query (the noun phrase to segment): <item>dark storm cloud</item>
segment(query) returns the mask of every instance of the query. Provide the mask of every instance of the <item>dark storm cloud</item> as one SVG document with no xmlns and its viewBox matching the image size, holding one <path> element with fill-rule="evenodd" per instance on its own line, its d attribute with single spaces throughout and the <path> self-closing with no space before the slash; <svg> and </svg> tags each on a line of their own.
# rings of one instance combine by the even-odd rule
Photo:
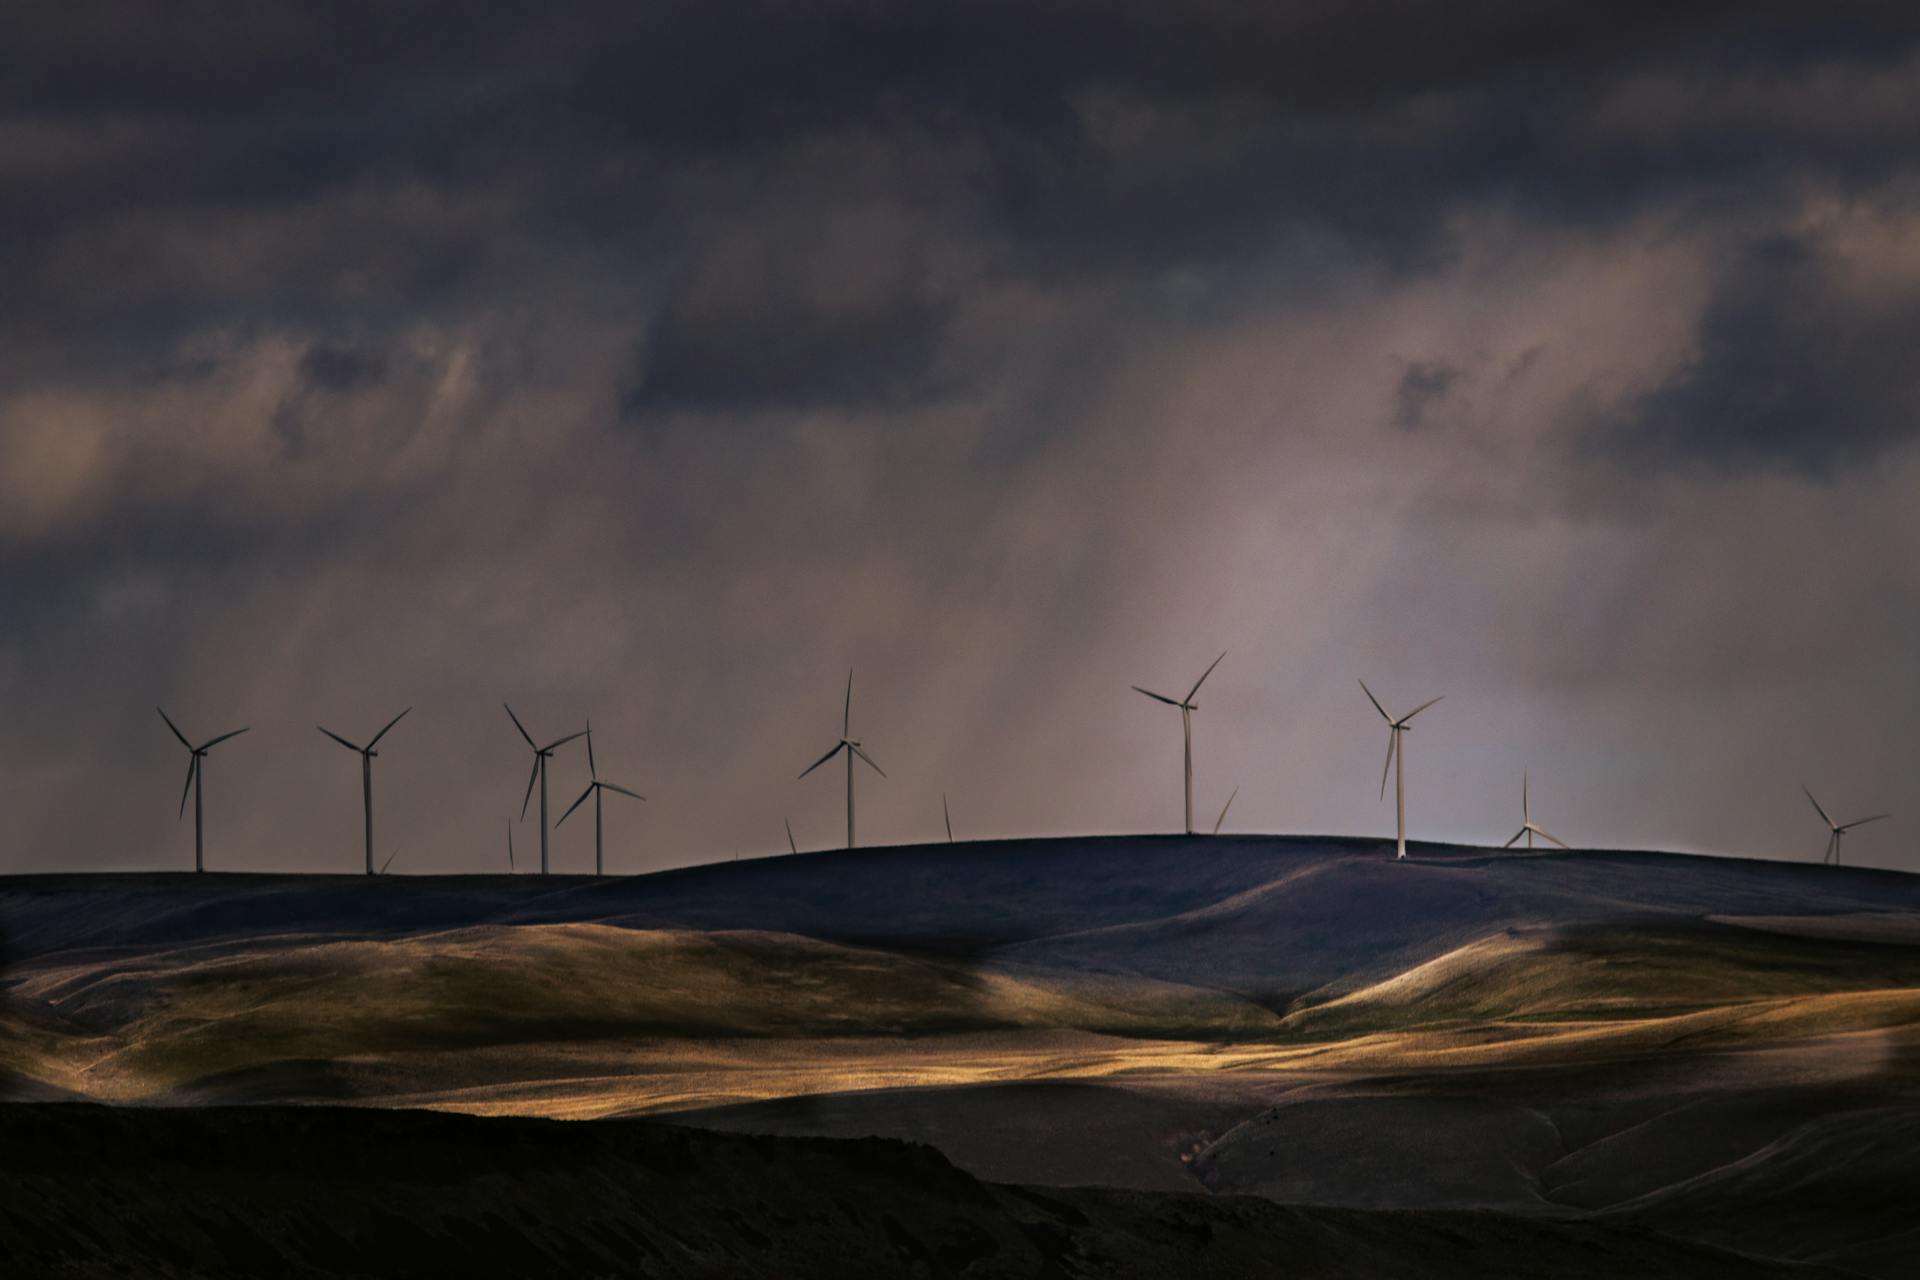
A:
<svg viewBox="0 0 1920 1280">
<path fill-rule="evenodd" d="M 693 317 L 671 304 L 662 315 L 658 337 L 644 349 L 635 386 L 623 399 L 629 414 L 690 403 L 724 407 L 904 404 L 936 390 L 932 375 L 946 318 L 940 310 L 907 298 L 842 315 L 825 315 L 803 305 L 783 305 L 770 299 L 763 305 Z"/>
<path fill-rule="evenodd" d="M 119 208 L 199 210 L 220 218 L 411 177 L 456 200 L 518 194 L 496 217 L 433 238 L 409 233 L 394 208 L 306 227 L 290 307 L 329 302 L 327 277 L 362 262 L 373 286 L 403 306 L 499 268 L 496 237 L 517 232 L 618 242 L 663 201 L 663 180 L 684 166 L 776 154 L 798 139 L 848 131 L 916 131 L 930 146 L 974 150 L 965 211 L 1031 254 L 1025 269 L 1127 270 L 1164 261 L 1236 259 L 1297 220 L 1332 225 L 1391 262 L 1430 261 L 1431 238 L 1462 199 L 1512 199 L 1577 221 L 1612 215 L 1674 185 L 1738 184 L 1779 164 L 1778 137 L 1733 126 L 1654 151 L 1576 130 L 1593 102 L 1630 77 L 1701 66 L 1785 77 L 1837 57 L 1858 71 L 1889 65 L 1910 47 L 1914 18 L 1896 6 L 1860 8 L 1846 23 L 1809 20 L 1802 6 L 1617 6 L 1591 13 L 1513 3 L 1450 11 L 1410 4 L 1185 7 L 994 4 L 955 6 L 712 4 L 504 9 L 491 23 L 473 24 L 463 6 L 351 6 L 322 22 L 303 6 L 262 6 L 206 24 L 159 20 L 153 5 L 120 6 L 117 20 L 24 33 L 5 96 L 38 157 L 7 176 L 9 241 L 111 216 Z M 1913 129 L 1862 131 L 1844 148 L 1816 137 L 1797 161 L 1871 173 L 1914 141 Z M 703 208 L 679 210 L 677 234 L 698 243 Z M 174 308 L 212 301 L 184 288 L 165 297 Z M 399 233 L 393 253 L 374 250 L 379 224 Z"/>
<path fill-rule="evenodd" d="M 1781 235 L 1752 246 L 1725 272 L 1699 321 L 1695 352 L 1669 382 L 1639 397 L 1617 421 L 1598 428 L 1601 446 L 1619 450 L 1637 467 L 1672 465 L 1736 470 L 1778 468 L 1829 477 L 1837 468 L 1868 463 L 1920 433 L 1920 367 L 1913 345 L 1920 328 L 1920 279 L 1857 278 L 1860 265 L 1837 261 L 1814 239 Z"/>
<path fill-rule="evenodd" d="M 1451 389 L 1466 375 L 1463 369 L 1443 363 L 1410 362 L 1394 393 L 1394 424 L 1402 430 L 1416 430 L 1426 423 L 1429 412 L 1445 399 Z"/>
<path fill-rule="evenodd" d="M 311 346 L 301 358 L 300 369 L 310 387 L 326 391 L 344 391 L 378 384 L 385 377 L 386 363 L 383 353 L 343 344 L 320 342 Z"/>
</svg>

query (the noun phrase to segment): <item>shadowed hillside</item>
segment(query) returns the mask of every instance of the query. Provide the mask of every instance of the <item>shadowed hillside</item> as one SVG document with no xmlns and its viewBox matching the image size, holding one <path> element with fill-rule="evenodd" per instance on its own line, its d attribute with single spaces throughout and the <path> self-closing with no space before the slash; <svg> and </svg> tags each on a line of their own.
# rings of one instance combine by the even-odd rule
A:
<svg viewBox="0 0 1920 1280">
<path fill-rule="evenodd" d="M 178 1277 L 383 1275 L 554 1276 L 1020 1277 L 1317 1276 L 1423 1277 L 1808 1276 L 1826 1274 L 1662 1236 L 1640 1227 L 1516 1219 L 1502 1215 L 1299 1210 L 1253 1199 L 993 1185 L 961 1173 L 930 1149 L 885 1142 L 800 1141 L 718 1135 L 631 1121 L 582 1125 L 397 1113 L 270 1109 L 167 1112 L 12 1106 L 0 1108 L 0 1254 L 16 1274 Z"/>
<path fill-rule="evenodd" d="M 1255 935 L 1286 945 L 1292 962 L 1312 961 L 1312 973 L 1344 974 L 1352 955 L 1507 923 L 1619 918 L 1641 914 L 1819 915 L 1920 909 L 1920 877 L 1878 870 L 1650 853 L 1511 854 L 1420 844 L 1406 864 L 1392 861 L 1390 842 L 1338 838 L 1145 836 L 1019 840 L 837 851 L 732 862 L 622 878 L 505 876 L 393 877 L 159 873 L 0 877 L 0 928 L 17 963 L 73 949 L 181 946 L 292 934 L 386 937 L 476 925 L 595 922 L 637 927 L 762 930 L 861 944 L 972 956 L 1047 939 L 1053 954 L 1096 962 L 1143 951 L 1175 952 L 1202 938 L 1214 944 L 1213 964 L 1235 973 L 1249 966 Z M 1356 927 L 1372 931 L 1365 943 L 1348 941 Z"/>
</svg>

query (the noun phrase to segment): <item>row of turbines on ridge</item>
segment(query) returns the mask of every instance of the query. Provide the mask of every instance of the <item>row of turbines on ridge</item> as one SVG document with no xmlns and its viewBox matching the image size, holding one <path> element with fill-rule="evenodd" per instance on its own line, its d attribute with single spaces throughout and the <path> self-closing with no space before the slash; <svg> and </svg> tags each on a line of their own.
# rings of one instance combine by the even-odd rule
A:
<svg viewBox="0 0 1920 1280">
<path fill-rule="evenodd" d="M 502 703 L 513 724 L 534 756 L 520 815 L 524 821 L 536 784 L 539 791 L 540 873 L 549 874 L 547 764 L 557 749 L 584 737 L 591 781 L 553 826 L 559 826 L 590 797 L 595 801 L 595 875 L 604 875 L 603 796 L 608 791 L 644 801 L 642 794 L 599 776 L 594 755 L 591 724 L 541 746 L 509 706 Z M 1388 749 L 1379 787 L 1382 800 L 1389 772 L 1394 777 L 1397 843 L 1396 859 L 1406 859 L 1405 740 L 1414 718 L 1444 699 L 1436 696 L 1395 718 L 1361 680 L 1360 687 L 1389 730 Z M 844 754 L 848 849 L 856 843 L 855 758 L 885 779 L 886 774 L 851 733 L 852 673 L 850 669 L 844 698 L 842 732 L 834 745 L 798 775 L 801 779 Z M 212 748 L 249 731 L 243 728 L 223 733 L 195 745 L 161 708 L 155 709 L 191 757 L 180 804 L 182 818 L 190 794 L 195 809 L 195 872 L 204 871 L 203 783 L 206 757 Z M 1185 832 L 1195 835 L 1192 718 L 1200 689 L 1227 654 L 1220 654 L 1183 697 L 1178 699 L 1135 685 L 1135 692 L 1179 710 L 1182 718 Z M 361 757 L 364 831 L 365 873 L 375 875 L 372 769 L 379 742 L 412 710 L 411 706 L 394 717 L 362 746 L 320 725 L 318 731 Z M 1838 824 L 1803 784 L 1801 788 L 1830 832 L 1822 862 L 1839 865 L 1841 840 L 1852 829 L 1891 816 L 1883 813 Z M 1523 826 L 1501 847 L 1510 848 L 1524 837 L 1530 850 L 1536 836 L 1564 849 L 1570 846 L 1532 821 L 1527 778 L 1523 772 L 1522 802 Z M 1216 836 L 1238 792 L 1236 787 L 1212 828 Z M 941 806 L 949 842 L 954 836 L 944 793 Z M 511 827 L 508 823 L 508 856 L 511 870 L 514 860 Z M 797 852 L 790 821 L 786 828 L 790 850 Z M 391 865 L 391 854 L 378 872 Z"/>
</svg>

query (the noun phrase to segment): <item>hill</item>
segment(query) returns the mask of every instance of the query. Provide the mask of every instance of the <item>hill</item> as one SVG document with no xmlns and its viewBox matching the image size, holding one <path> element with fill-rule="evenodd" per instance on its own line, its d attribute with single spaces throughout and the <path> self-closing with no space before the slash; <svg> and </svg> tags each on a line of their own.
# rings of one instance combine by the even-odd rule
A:
<svg viewBox="0 0 1920 1280">
<path fill-rule="evenodd" d="M 1816 1276 L 1842 1274 L 1783 1264 L 1660 1235 L 1635 1225 L 1515 1219 L 1498 1215 L 1291 1209 L 1259 1200 L 997 1185 L 973 1179 L 927 1148 L 893 1143 L 753 1139 L 630 1121 L 571 1126 L 547 1121 L 279 1108 L 159 1112 L 0 1106 L 0 1254 L 16 1274 L 175 1277 L 441 1275 L 531 1278 L 588 1276 L 993 1277 L 1343 1276 L 1406 1277 Z"/>
<path fill-rule="evenodd" d="M 1920 1177 L 1916 1147 L 1874 1136 L 1906 1134 L 1920 1113 L 1920 878 L 1878 871 L 1648 853 L 1516 853 L 1420 846 L 1402 863 L 1379 841 L 1144 837 L 948 845 L 760 859 L 623 879 L 505 877 L 47 876 L 0 879 L 0 924 L 9 960 L 0 984 L 0 1085 L 18 1097 L 173 1104 L 330 1103 L 575 1119 L 665 1115 L 715 1131 L 791 1138 L 878 1136 L 938 1146 L 965 1176 L 996 1183 L 1255 1197 L 1304 1211 L 1473 1213 L 1609 1224 L 1797 1261 L 1903 1276 L 1909 1232 L 1870 1191 Z M 1311 1219 L 1355 1250 L 1383 1219 Z"/>
</svg>

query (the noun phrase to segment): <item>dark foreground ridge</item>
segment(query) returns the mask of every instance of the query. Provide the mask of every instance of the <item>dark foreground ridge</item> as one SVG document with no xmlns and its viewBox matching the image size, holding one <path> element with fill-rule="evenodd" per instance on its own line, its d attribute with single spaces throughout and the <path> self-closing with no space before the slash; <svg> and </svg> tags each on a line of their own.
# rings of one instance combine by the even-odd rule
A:
<svg viewBox="0 0 1920 1280">
<path fill-rule="evenodd" d="M 1000 1185 L 971 1178 L 930 1148 L 883 1140 L 780 1139 L 710 1133 L 646 1121 L 573 1122 L 324 1108 L 115 1109 L 83 1104 L 0 1105 L 0 1253 L 11 1276 L 255 1277 L 259 1276 L 664 1277 L 1077 1277 L 1256 1276 L 1483 1277 L 1836 1276 L 1848 1273 L 1769 1262 L 1627 1226 L 1461 1211 L 1382 1211 L 1290 1207 L 1252 1198 Z"/>
</svg>

